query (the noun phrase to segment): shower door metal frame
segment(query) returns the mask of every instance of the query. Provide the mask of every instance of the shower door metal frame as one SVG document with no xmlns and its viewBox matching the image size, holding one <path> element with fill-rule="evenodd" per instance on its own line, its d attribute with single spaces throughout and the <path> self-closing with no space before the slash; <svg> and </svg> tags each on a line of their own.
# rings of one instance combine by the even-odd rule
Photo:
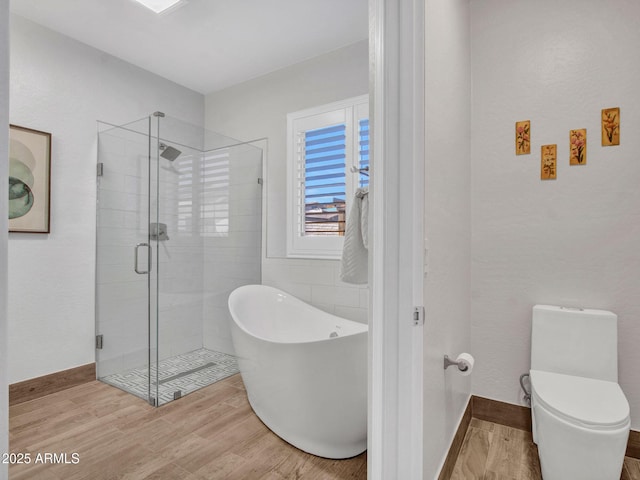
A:
<svg viewBox="0 0 640 480">
<path fill-rule="evenodd" d="M 149 118 L 149 148 L 148 179 L 149 183 L 148 194 L 148 213 L 147 232 L 149 249 L 148 292 L 148 369 L 149 390 L 148 399 L 150 404 L 156 407 L 160 406 L 159 389 L 160 385 L 159 350 L 159 290 L 160 270 L 158 236 L 152 235 L 151 228 L 152 223 L 158 224 L 160 215 L 160 172 L 159 168 L 160 162 L 160 131 L 161 121 L 165 116 L 164 112 L 156 111 Z M 155 210 L 151 205 L 155 196 Z M 153 123 L 156 118 L 155 132 L 153 132 Z M 155 183 L 153 179 L 152 172 L 155 173 Z"/>
</svg>

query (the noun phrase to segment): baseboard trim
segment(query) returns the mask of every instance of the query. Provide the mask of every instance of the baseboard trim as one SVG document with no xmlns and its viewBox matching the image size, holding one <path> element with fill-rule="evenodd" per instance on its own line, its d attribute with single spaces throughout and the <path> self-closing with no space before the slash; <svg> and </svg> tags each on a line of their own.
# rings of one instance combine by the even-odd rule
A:
<svg viewBox="0 0 640 480">
<path fill-rule="evenodd" d="M 514 428 L 531 432 L 532 430 L 531 409 L 527 407 L 503 402 L 472 395 L 471 399 L 472 403 L 472 414 L 474 418 L 508 426 Z"/>
<path fill-rule="evenodd" d="M 77 367 L 16 383 L 9 385 L 9 406 L 14 405 L 38 398 L 70 388 L 96 379 L 96 364 L 92 363 Z"/>
<path fill-rule="evenodd" d="M 451 445 L 440 473 L 437 480 L 449 480 L 451 476 L 465 436 L 472 418 L 472 398 L 470 398 L 457 430 L 452 441 Z"/>
<path fill-rule="evenodd" d="M 472 396 L 472 417 L 484 420 L 531 432 L 532 431 L 531 414 L 531 408 L 512 404 L 476 396 Z M 626 456 L 633 458 L 640 459 L 640 432 L 631 430 L 629 436 L 626 453 Z"/>
<path fill-rule="evenodd" d="M 627 445 L 626 456 L 633 458 L 640 459 L 640 432 L 638 431 L 631 430 L 629 436 L 628 444 Z"/>
<path fill-rule="evenodd" d="M 469 425 L 472 418 L 483 420 L 530 432 L 532 431 L 531 414 L 531 408 L 472 395 L 455 435 L 439 476 L 437 480 L 449 480 L 451 476 L 465 436 Z M 625 455 L 632 458 L 640 459 L 640 431 L 630 430 L 627 448 Z"/>
</svg>

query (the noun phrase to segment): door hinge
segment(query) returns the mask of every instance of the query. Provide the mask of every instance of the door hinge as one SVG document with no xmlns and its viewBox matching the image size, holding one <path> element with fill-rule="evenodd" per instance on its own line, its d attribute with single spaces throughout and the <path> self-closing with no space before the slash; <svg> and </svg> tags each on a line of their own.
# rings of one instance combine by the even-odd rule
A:
<svg viewBox="0 0 640 480">
<path fill-rule="evenodd" d="M 97 176 L 99 177 L 103 176 L 103 163 L 99 162 L 98 164 L 97 162 Z"/>
<path fill-rule="evenodd" d="M 98 349 L 102 349 L 103 347 L 103 335 L 101 334 L 97 335 L 96 334 L 95 344 L 95 348 Z"/>
<path fill-rule="evenodd" d="M 413 325 L 415 326 L 419 326 L 424 325 L 425 315 L 425 310 L 423 306 L 416 306 L 418 307 L 414 307 L 413 316 Z"/>
</svg>

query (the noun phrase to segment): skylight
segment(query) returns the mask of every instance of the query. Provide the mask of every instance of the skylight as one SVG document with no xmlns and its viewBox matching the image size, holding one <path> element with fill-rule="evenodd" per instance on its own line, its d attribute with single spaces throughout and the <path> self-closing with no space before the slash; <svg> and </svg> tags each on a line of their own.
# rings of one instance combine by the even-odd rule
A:
<svg viewBox="0 0 640 480">
<path fill-rule="evenodd" d="M 158 14 L 162 13 L 182 2 L 182 0 L 134 0 Z"/>
</svg>

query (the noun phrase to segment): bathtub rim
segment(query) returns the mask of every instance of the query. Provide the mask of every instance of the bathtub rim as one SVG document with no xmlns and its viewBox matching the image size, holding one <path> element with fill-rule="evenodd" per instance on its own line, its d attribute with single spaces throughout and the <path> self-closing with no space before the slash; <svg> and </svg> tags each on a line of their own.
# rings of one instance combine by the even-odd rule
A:
<svg viewBox="0 0 640 480">
<path fill-rule="evenodd" d="M 359 335 L 368 335 L 369 330 L 369 326 L 363 323 L 341 317 L 322 310 L 281 289 L 267 285 L 257 284 L 249 284 L 238 287 L 232 291 L 227 300 L 227 304 L 231 318 L 235 325 L 246 334 L 261 341 L 277 344 L 286 345 L 295 345 L 306 344 L 304 345 L 318 344 L 329 341 L 336 341 Z M 267 338 L 257 335 L 249 330 L 239 321 L 232 305 L 232 297 L 240 295 L 239 291 L 252 289 L 256 289 L 256 287 L 285 295 L 293 302 L 301 304 L 306 308 L 317 310 L 328 317 L 336 319 L 338 324 L 342 322 L 355 325 L 359 331 L 342 335 L 335 337 L 327 337 L 304 341 L 284 341 Z"/>
</svg>

